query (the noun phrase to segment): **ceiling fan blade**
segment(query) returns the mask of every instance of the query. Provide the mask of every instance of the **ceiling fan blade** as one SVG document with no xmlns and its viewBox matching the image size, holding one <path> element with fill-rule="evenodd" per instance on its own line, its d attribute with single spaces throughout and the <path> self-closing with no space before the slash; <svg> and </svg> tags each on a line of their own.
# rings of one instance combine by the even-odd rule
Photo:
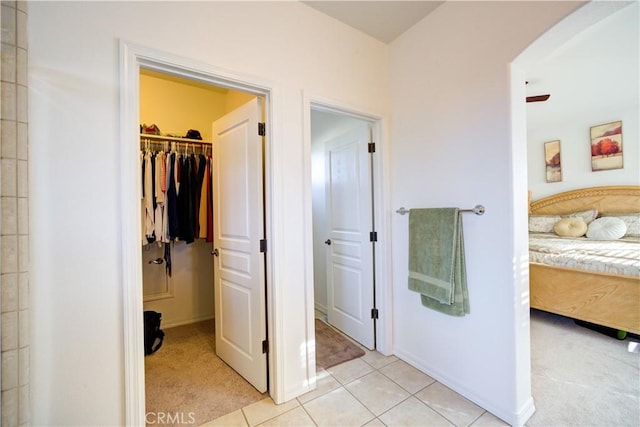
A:
<svg viewBox="0 0 640 427">
<path fill-rule="evenodd" d="M 526 97 L 526 102 L 540 102 L 545 101 L 550 98 L 550 94 L 546 94 L 544 95 L 530 96 Z"/>
</svg>

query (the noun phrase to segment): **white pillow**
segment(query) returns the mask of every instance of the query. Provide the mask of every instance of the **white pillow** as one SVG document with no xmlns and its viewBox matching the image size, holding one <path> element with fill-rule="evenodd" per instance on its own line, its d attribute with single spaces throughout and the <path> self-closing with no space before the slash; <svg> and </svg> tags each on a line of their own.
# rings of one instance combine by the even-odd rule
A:
<svg viewBox="0 0 640 427">
<path fill-rule="evenodd" d="M 588 227 L 586 222 L 580 217 L 567 217 L 569 218 L 564 218 L 557 222 L 554 226 L 554 232 L 558 235 L 564 237 L 579 237 L 584 235 L 587 231 Z"/>
<path fill-rule="evenodd" d="M 625 224 L 621 219 L 614 217 L 602 217 L 595 220 L 590 223 L 586 234 L 588 238 L 599 240 L 614 240 L 623 237 L 626 232 L 627 228 Z"/>
<path fill-rule="evenodd" d="M 603 217 L 615 217 L 620 219 L 626 224 L 627 230 L 625 236 L 640 237 L 640 213 L 631 213 L 627 214 L 603 214 Z"/>
</svg>

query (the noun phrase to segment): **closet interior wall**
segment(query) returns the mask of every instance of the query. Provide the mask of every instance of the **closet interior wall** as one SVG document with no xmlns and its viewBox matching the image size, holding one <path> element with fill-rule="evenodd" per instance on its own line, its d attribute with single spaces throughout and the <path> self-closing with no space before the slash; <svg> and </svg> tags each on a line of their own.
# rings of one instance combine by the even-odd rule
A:
<svg viewBox="0 0 640 427">
<path fill-rule="evenodd" d="M 153 310 L 162 313 L 162 328 L 182 325 L 213 318 L 214 314 L 213 271 L 212 246 L 203 239 L 197 239 L 192 243 L 179 242 L 171 244 L 171 255 L 172 273 L 170 277 L 165 274 L 165 264 L 159 264 L 152 262 L 163 257 L 164 249 L 157 244 L 142 245 L 142 258 L 144 310 Z M 150 70 L 142 69 L 140 75 L 140 123 L 148 126 L 155 124 L 163 135 L 185 136 L 189 129 L 199 130 L 204 142 L 212 142 L 212 123 L 216 120 L 254 97 L 253 95 L 214 86 Z M 178 146 L 178 152 L 201 153 L 202 148 L 196 144 L 186 147 L 181 142 Z M 163 144 L 151 143 L 151 149 L 159 147 Z M 141 150 L 145 145 L 144 139 L 141 138 Z M 211 153 L 210 147 L 206 147 L 206 152 Z"/>
</svg>

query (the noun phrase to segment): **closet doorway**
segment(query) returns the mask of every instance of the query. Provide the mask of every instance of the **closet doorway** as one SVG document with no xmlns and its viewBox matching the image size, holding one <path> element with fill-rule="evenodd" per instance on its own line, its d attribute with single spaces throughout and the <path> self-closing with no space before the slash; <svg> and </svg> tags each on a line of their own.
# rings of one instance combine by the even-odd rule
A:
<svg viewBox="0 0 640 427">
<path fill-rule="evenodd" d="M 239 395 L 238 408 L 247 404 L 247 399 L 261 399 L 267 390 L 267 355 L 262 344 L 266 339 L 266 259 L 261 242 L 265 241 L 264 174 L 264 97 L 230 88 L 141 67 L 139 78 L 139 115 L 141 126 L 141 150 L 172 153 L 194 165 L 200 173 L 200 187 L 190 193 L 200 202 L 188 210 L 195 238 L 184 237 L 181 229 L 179 238 L 168 243 L 142 241 L 143 309 L 162 313 L 162 327 L 166 334 L 165 342 L 158 353 L 145 357 L 146 377 L 147 414 L 178 412 L 199 422 L 211 420 L 202 418 L 206 407 L 229 408 L 229 396 Z M 203 373 L 211 377 L 210 383 L 223 377 L 228 379 L 218 392 L 203 392 L 207 386 L 191 367 L 198 360 L 204 361 Z M 171 391 L 185 396 L 170 396 L 174 402 L 149 402 L 164 393 L 151 388 L 165 387 L 159 376 L 168 384 L 179 381 L 181 386 Z M 216 374 L 208 369 L 215 363 L 228 370 L 228 365 L 249 382 L 232 378 L 228 372 Z M 186 163 L 180 163 L 180 173 L 175 175 L 175 184 L 179 192 L 187 188 L 183 173 Z M 224 400 L 225 404 L 198 401 L 204 397 Z M 142 206 L 143 231 L 147 214 Z M 201 344 L 194 347 L 187 342 L 195 340 Z M 195 352 L 185 359 L 184 351 Z M 161 170 L 156 161 L 153 172 Z M 192 390 L 189 385 L 188 378 L 193 378 Z M 155 365 L 161 363 L 163 374 Z M 252 384 L 252 391 L 247 391 L 247 384 Z M 182 400 L 181 408 L 173 404 Z"/>
<path fill-rule="evenodd" d="M 330 324 L 369 349 L 376 349 L 376 325 L 377 311 L 375 301 L 375 247 L 377 239 L 374 204 L 374 161 L 373 122 L 357 116 L 317 106 L 311 109 L 310 116 L 312 171 L 312 199 L 314 278 L 314 297 L 316 313 Z"/>
</svg>

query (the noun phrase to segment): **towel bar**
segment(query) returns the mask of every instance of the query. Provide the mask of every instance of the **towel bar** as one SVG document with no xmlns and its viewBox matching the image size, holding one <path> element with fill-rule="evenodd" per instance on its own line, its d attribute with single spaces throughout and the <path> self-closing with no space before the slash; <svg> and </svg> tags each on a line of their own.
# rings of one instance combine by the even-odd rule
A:
<svg viewBox="0 0 640 427">
<path fill-rule="evenodd" d="M 472 209 L 467 209 L 461 210 L 458 212 L 464 213 L 471 212 L 477 215 L 483 215 L 485 212 L 485 207 L 482 205 L 478 204 Z M 395 212 L 404 215 L 410 212 L 410 210 L 405 208 L 406 207 L 401 207 Z"/>
</svg>

